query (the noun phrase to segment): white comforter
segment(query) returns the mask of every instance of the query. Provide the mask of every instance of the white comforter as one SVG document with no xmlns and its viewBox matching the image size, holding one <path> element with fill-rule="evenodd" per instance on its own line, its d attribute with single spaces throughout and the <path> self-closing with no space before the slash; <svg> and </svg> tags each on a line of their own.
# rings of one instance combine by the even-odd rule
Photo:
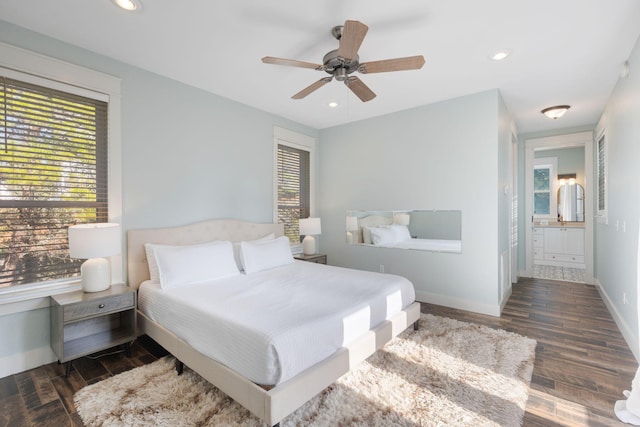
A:
<svg viewBox="0 0 640 427">
<path fill-rule="evenodd" d="M 244 274 L 207 283 L 172 289 L 161 289 L 159 284 L 147 281 L 140 286 L 138 300 L 139 310 L 181 338 L 198 351 L 222 363 L 256 383 L 266 385 L 273 385 L 287 380 L 329 356 L 341 347 L 400 311 L 415 300 L 415 291 L 410 281 L 399 276 L 327 266 L 297 260 L 292 264 L 249 275 Z"/>
</svg>

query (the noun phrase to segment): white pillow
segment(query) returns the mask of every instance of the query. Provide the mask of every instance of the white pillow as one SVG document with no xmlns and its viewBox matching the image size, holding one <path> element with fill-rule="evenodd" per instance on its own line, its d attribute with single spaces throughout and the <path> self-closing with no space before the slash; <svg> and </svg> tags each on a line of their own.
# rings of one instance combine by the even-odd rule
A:
<svg viewBox="0 0 640 427">
<path fill-rule="evenodd" d="M 241 242 L 234 242 L 233 245 L 234 256 L 237 266 L 240 271 L 243 271 L 243 267 L 242 263 L 240 246 Z M 275 239 L 275 234 L 271 233 L 263 237 L 253 240 L 247 242 L 254 243 L 258 243 Z"/>
<path fill-rule="evenodd" d="M 392 228 L 388 227 L 372 227 L 371 230 L 371 240 L 374 245 L 383 246 L 393 245 L 397 240 L 396 233 Z"/>
<path fill-rule="evenodd" d="M 239 274 L 233 255 L 233 248 L 231 242 L 225 241 L 220 241 L 203 244 L 187 246 L 158 246 L 154 248 L 156 262 L 158 267 L 159 281 L 162 288 L 166 289 L 214 280 Z"/>
<path fill-rule="evenodd" d="M 275 239 L 258 243 L 246 242 L 241 242 L 241 257 L 244 270 L 246 274 L 250 274 L 256 272 L 290 264 L 294 262 L 288 237 L 284 236 Z"/>
<path fill-rule="evenodd" d="M 396 237 L 396 242 L 400 242 L 404 241 L 409 240 L 411 239 L 411 235 L 406 225 L 394 224 L 389 227 L 393 230 Z"/>
<path fill-rule="evenodd" d="M 158 267 L 155 255 L 155 248 L 160 247 L 166 247 L 170 245 L 163 245 L 146 243 L 144 246 L 145 247 L 146 257 L 148 265 L 150 276 L 150 280 L 156 283 L 159 283 L 159 278 Z"/>
</svg>

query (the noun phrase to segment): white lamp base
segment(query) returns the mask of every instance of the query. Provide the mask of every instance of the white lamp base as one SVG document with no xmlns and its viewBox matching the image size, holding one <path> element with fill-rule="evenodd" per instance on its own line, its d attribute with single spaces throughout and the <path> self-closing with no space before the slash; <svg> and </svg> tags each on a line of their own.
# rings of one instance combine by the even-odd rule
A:
<svg viewBox="0 0 640 427">
<path fill-rule="evenodd" d="M 312 235 L 307 235 L 303 240 L 302 245 L 303 243 L 303 254 L 307 255 L 311 255 L 316 253 L 316 246 L 315 239 Z"/>
<path fill-rule="evenodd" d="M 92 258 L 85 261 L 81 266 L 82 287 L 84 292 L 98 292 L 106 290 L 111 286 L 110 263 L 108 259 L 104 258 Z"/>
</svg>

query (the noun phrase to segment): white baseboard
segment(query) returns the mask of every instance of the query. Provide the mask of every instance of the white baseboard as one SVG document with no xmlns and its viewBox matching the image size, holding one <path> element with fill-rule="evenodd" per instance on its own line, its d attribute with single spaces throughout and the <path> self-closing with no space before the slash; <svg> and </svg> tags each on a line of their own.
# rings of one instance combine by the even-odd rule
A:
<svg viewBox="0 0 640 427">
<path fill-rule="evenodd" d="M 512 294 L 513 288 L 513 284 L 510 285 L 505 295 L 504 294 L 500 303 L 500 315 L 504 309 L 504 308 Z"/>
<path fill-rule="evenodd" d="M 594 280 L 594 284 L 607 308 L 621 332 L 624 338 L 637 361 L 640 361 L 640 343 L 637 337 L 633 334 L 632 330 L 622 317 L 603 287 L 596 277 Z"/>
<path fill-rule="evenodd" d="M 0 359 L 0 378 L 29 370 L 58 360 L 50 347 L 46 347 L 42 347 L 18 354 L 5 357 Z"/>
<path fill-rule="evenodd" d="M 475 301 L 454 297 L 417 290 L 416 291 L 416 300 L 420 302 L 424 302 L 453 308 L 483 314 L 499 317 L 501 313 L 501 305 L 492 305 L 479 303 Z"/>
</svg>

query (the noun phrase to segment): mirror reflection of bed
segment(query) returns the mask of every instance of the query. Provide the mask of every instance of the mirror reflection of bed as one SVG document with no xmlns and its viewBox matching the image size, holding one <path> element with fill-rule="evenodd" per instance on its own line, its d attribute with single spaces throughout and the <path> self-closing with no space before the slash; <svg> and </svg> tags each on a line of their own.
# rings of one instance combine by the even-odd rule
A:
<svg viewBox="0 0 640 427">
<path fill-rule="evenodd" d="M 346 214 L 346 242 L 350 244 L 377 247 L 457 253 L 462 253 L 461 210 L 400 210 L 378 211 L 350 210 Z"/>
</svg>

